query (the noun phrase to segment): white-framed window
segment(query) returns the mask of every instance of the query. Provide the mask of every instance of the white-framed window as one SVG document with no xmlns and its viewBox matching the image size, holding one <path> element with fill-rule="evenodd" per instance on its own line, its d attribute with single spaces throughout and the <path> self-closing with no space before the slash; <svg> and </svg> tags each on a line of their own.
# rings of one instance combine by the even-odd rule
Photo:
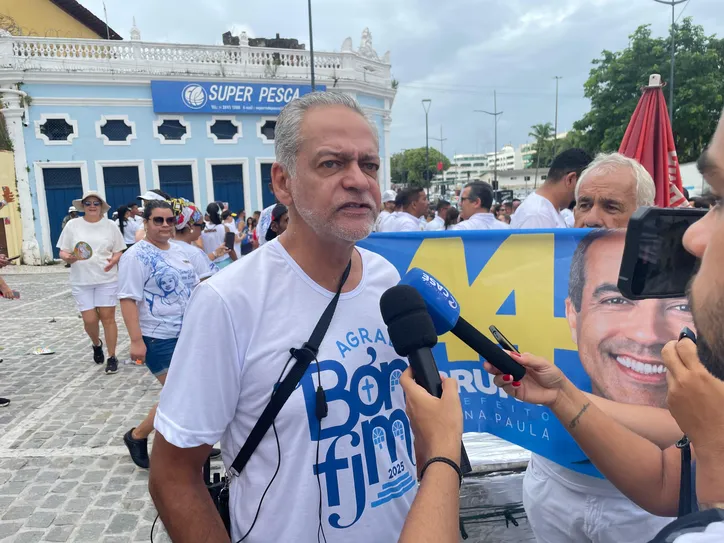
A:
<svg viewBox="0 0 724 543">
<path fill-rule="evenodd" d="M 184 117 L 180 115 L 160 115 L 154 122 L 154 136 L 163 144 L 185 144 L 187 139 L 191 138 L 191 127 L 189 122 L 185 121 Z"/>
<path fill-rule="evenodd" d="M 135 122 L 129 120 L 128 115 L 103 115 L 100 120 L 95 123 L 96 129 L 96 135 L 98 139 L 102 139 L 105 145 L 113 146 L 116 145 L 130 145 L 132 140 L 137 138 Z"/>
<path fill-rule="evenodd" d="M 239 138 L 243 137 L 242 124 L 235 116 L 212 116 L 211 120 L 207 121 L 207 136 L 213 140 L 215 144 L 236 144 Z"/>
<path fill-rule="evenodd" d="M 257 136 L 261 139 L 264 144 L 268 144 L 273 145 L 275 137 L 275 130 L 277 118 L 275 117 L 261 117 L 260 121 L 257 124 Z"/>
<path fill-rule="evenodd" d="M 174 198 L 183 197 L 198 204 L 202 204 L 198 170 L 198 163 L 197 159 L 152 159 L 151 163 L 152 167 L 153 184 L 152 188 L 161 189 L 168 193 Z"/>
<path fill-rule="evenodd" d="M 35 121 L 35 130 L 36 138 L 43 140 L 45 145 L 71 145 L 74 139 L 78 137 L 78 124 L 76 120 L 72 120 L 68 114 L 42 114 L 40 120 Z"/>
</svg>

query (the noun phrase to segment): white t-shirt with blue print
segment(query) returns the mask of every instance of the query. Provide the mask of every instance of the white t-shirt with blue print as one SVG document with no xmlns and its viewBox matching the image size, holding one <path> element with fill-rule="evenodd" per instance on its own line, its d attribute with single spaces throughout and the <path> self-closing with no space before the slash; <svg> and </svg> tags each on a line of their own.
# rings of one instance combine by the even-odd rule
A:
<svg viewBox="0 0 724 543">
<path fill-rule="evenodd" d="M 316 472 L 322 487 L 322 525 L 328 541 L 376 543 L 397 541 L 416 492 L 416 470 L 411 431 L 399 378 L 409 363 L 395 353 L 380 313 L 380 296 L 401 279 L 395 268 L 378 254 L 359 249 L 363 263 L 363 279 L 354 290 L 342 295 L 328 331 L 320 347 L 319 368 L 329 410 L 319 433 L 315 410 L 315 393 L 318 382 L 317 363 L 313 363 L 275 420 L 282 454 L 281 469 L 265 498 L 257 522 L 246 542 L 309 542 L 317 540 L 320 495 Z M 263 251 L 257 251 L 196 287 L 156 414 L 155 427 L 173 445 L 184 448 L 221 442 L 223 460 L 228 469 L 261 414 L 289 356 L 289 349 L 303 346 L 333 295 L 306 275 L 275 238 Z M 263 494 L 276 469 L 278 458 L 275 435 L 270 429 L 240 476 L 231 479 L 232 541 L 238 541 L 250 528 Z"/>
<path fill-rule="evenodd" d="M 134 245 L 123 254 L 119 264 L 119 282 L 118 299 L 134 299 L 138 305 L 140 327 L 143 336 L 159 339 L 171 339 L 179 336 L 184 314 L 193 289 L 199 282 L 199 278 L 188 256 L 175 244 L 171 242 L 169 250 L 162 250 L 147 241 L 143 240 Z"/>
</svg>

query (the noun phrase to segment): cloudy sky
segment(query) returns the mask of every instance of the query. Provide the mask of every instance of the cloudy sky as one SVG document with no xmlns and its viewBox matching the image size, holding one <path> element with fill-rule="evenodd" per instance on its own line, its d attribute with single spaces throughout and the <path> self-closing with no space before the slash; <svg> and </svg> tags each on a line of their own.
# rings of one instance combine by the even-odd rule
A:
<svg viewBox="0 0 724 543">
<path fill-rule="evenodd" d="M 493 151 L 494 145 L 493 117 L 472 112 L 476 109 L 493 110 L 493 89 L 497 89 L 499 110 L 503 111 L 498 127 L 499 146 L 509 142 L 516 146 L 527 141 L 531 125 L 555 120 L 555 76 L 560 76 L 559 132 L 567 131 L 590 107 L 582 92 L 592 63 L 603 49 L 616 50 L 626 46 L 629 36 L 639 24 L 651 23 L 656 36 L 668 33 L 671 9 L 652 0 L 438 0 L 313 0 L 315 49 L 338 52 L 345 37 L 352 37 L 356 49 L 362 30 L 369 26 L 378 55 L 391 50 L 393 75 L 401 82 L 392 112 L 392 151 L 421 146 L 425 144 L 425 120 L 421 99 L 431 98 L 430 135 L 438 138 L 442 127 L 446 154 Z M 221 44 L 221 34 L 230 29 L 245 30 L 253 37 L 273 37 L 276 33 L 308 43 L 306 1 L 298 0 L 105 0 L 110 26 L 127 39 L 134 15 L 144 40 L 182 43 Z M 721 0 L 692 0 L 675 8 L 704 26 L 706 33 L 724 35 L 724 13 Z M 103 18 L 103 0 L 79 0 L 84 5 Z M 438 147 L 440 143 L 431 139 L 431 145 Z"/>
</svg>

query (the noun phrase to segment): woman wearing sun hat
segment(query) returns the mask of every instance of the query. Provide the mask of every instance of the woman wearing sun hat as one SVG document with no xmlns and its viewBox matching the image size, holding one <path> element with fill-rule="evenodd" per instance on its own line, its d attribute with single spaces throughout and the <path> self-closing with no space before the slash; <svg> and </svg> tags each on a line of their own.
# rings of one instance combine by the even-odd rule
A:
<svg viewBox="0 0 724 543">
<path fill-rule="evenodd" d="M 117 372 L 116 346 L 118 333 L 115 317 L 115 308 L 117 303 L 118 275 L 117 265 L 126 246 L 122 235 L 117 226 L 106 215 L 110 207 L 97 191 L 86 191 L 81 198 L 72 202 L 74 207 L 83 211 L 83 216 L 70 220 L 62 230 L 57 246 L 60 250 L 60 258 L 70 265 L 70 282 L 73 296 L 83 319 L 85 330 L 92 342 L 94 363 L 102 364 L 104 360 L 103 344 L 101 340 L 99 322 L 103 323 L 104 333 L 108 355 L 105 372 L 110 375 Z"/>
</svg>

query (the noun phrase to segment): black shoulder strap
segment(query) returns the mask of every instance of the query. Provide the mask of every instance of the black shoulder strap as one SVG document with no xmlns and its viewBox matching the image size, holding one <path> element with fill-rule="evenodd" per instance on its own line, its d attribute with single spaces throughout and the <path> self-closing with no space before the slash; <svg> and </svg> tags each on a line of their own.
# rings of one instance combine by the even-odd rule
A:
<svg viewBox="0 0 724 543">
<path fill-rule="evenodd" d="M 681 471 L 678 516 L 680 518 L 690 514 L 695 511 L 692 501 L 692 484 L 691 461 L 691 450 L 689 438 L 685 434 L 682 439 L 675 444 L 681 451 Z"/>
<path fill-rule="evenodd" d="M 291 355 L 297 361 L 285 378 L 275 387 L 270 400 L 232 464 L 230 472 L 234 475 L 240 474 L 265 435 L 274 422 L 275 418 L 293 392 L 312 361 L 316 359 L 322 341 L 331 323 L 343 287 L 349 275 L 351 268 L 351 259 L 341 279 L 336 293 L 317 323 L 308 341 L 304 343 L 301 349 L 291 349 Z"/>
</svg>

